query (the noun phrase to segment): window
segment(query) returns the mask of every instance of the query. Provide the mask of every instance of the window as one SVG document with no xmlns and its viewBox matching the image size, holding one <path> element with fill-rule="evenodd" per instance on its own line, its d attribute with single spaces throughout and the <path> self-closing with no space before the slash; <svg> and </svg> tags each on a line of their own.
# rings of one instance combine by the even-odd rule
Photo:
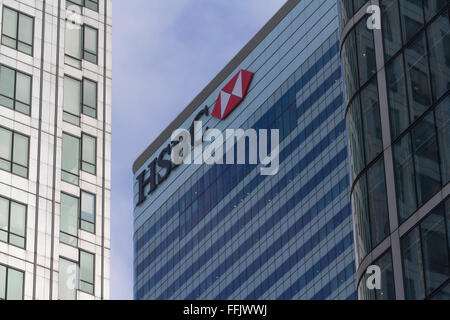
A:
<svg viewBox="0 0 450 320">
<path fill-rule="evenodd" d="M 84 28 L 84 32 L 83 53 L 83 58 L 86 60 L 95 64 L 97 64 L 98 44 L 98 30 L 89 26 L 85 25 Z"/>
<path fill-rule="evenodd" d="M 91 233 L 95 233 L 95 210 L 96 200 L 95 195 L 81 190 L 81 200 L 77 197 L 62 193 L 61 198 L 60 241 L 71 246 L 77 246 L 78 233 L 78 229 L 80 229 Z"/>
<path fill-rule="evenodd" d="M 400 9 L 401 20 L 403 35 L 403 43 L 406 44 L 420 29 L 423 25 L 424 21 L 423 13 L 422 0 L 411 0 L 407 1 L 399 1 Z"/>
<path fill-rule="evenodd" d="M 23 272 L 0 265 L 0 300 L 23 300 L 24 273 Z"/>
<path fill-rule="evenodd" d="M 26 206 L 4 198 L 0 196 L 0 241 L 22 248 L 25 248 L 26 240 L 26 224 L 27 208 Z"/>
<path fill-rule="evenodd" d="M 369 276 L 365 273 L 360 281 L 358 290 L 360 299 L 363 300 L 395 300 L 395 286 L 394 281 L 392 259 L 392 255 L 390 251 L 389 251 L 380 258 L 372 264 L 378 266 L 381 270 L 381 290 L 369 290 L 366 284 Z"/>
<path fill-rule="evenodd" d="M 431 89 L 429 81 L 429 74 L 427 58 L 427 52 L 424 32 L 418 38 L 414 40 L 412 44 L 407 47 L 404 54 L 407 79 L 407 83 L 410 111 L 410 119 L 411 123 L 421 116 L 428 108 L 432 103 Z"/>
<path fill-rule="evenodd" d="M 98 0 L 67 0 L 66 2 L 66 6 L 67 8 L 71 6 L 71 5 L 75 5 L 77 6 L 81 9 L 83 6 L 91 10 L 98 12 Z"/>
<path fill-rule="evenodd" d="M 97 83 L 86 78 L 81 81 L 65 75 L 64 82 L 64 121 L 71 123 L 77 126 L 80 126 L 80 117 L 81 113 L 93 118 L 97 118 Z"/>
<path fill-rule="evenodd" d="M 96 204 L 96 199 L 95 195 L 82 191 L 81 194 L 81 210 L 80 229 L 91 233 L 95 233 L 95 226 Z"/>
<path fill-rule="evenodd" d="M 0 105 L 17 111 L 25 114 L 30 115 L 31 103 L 31 76 L 25 74 L 5 66 L 0 66 Z"/>
<path fill-rule="evenodd" d="M 430 295 L 450 278 L 449 251 L 447 240 L 448 234 L 446 227 L 444 205 L 441 204 L 415 228 L 406 235 L 401 241 L 402 256 L 405 282 L 405 288 L 406 298 L 411 300 L 422 299 Z"/>
<path fill-rule="evenodd" d="M 387 203 L 387 197 L 385 179 L 384 158 L 382 158 L 370 167 L 366 174 L 362 175 L 356 183 L 352 195 L 352 200 L 353 210 L 355 216 L 356 245 L 358 254 L 358 261 L 360 262 L 366 257 L 367 253 L 378 245 L 390 235 L 390 228 Z"/>
<path fill-rule="evenodd" d="M 364 142 L 365 147 L 366 163 L 367 165 L 381 153 L 383 149 L 382 134 L 380 114 L 378 99 L 378 90 L 377 79 L 373 78 L 365 88 L 361 92 L 362 119 L 364 126 L 364 133 L 365 137 Z"/>
<path fill-rule="evenodd" d="M 61 196 L 61 207 L 60 230 L 60 242 L 64 243 L 68 245 L 76 247 L 77 246 L 78 232 L 78 228 L 79 206 L 80 206 L 78 198 L 62 193 Z"/>
<path fill-rule="evenodd" d="M 95 257 L 93 254 L 80 250 L 80 290 L 86 293 L 93 295 L 94 293 L 94 279 L 95 275 L 94 262 Z"/>
<path fill-rule="evenodd" d="M 352 157 L 351 158 L 351 163 L 352 181 L 354 181 L 363 169 L 365 164 L 364 153 L 364 139 L 363 135 L 361 111 L 359 99 L 357 98 L 352 101 L 352 102 L 349 108 L 347 116 L 350 149 Z"/>
<path fill-rule="evenodd" d="M 2 37 L 2 44 L 12 48 L 29 55 L 32 55 L 33 51 L 34 18 L 14 10 L 7 7 L 3 7 Z"/>
<path fill-rule="evenodd" d="M 28 177 L 28 165 L 29 143 L 29 138 L 18 133 L 16 133 L 0 127 L 0 169 L 10 172 L 16 175 L 26 178 Z"/>
<path fill-rule="evenodd" d="M 372 76 L 376 74 L 376 64 L 373 31 L 367 28 L 366 19 L 362 19 L 356 27 L 356 43 L 358 62 L 359 72 L 360 86 L 364 85 Z"/>
<path fill-rule="evenodd" d="M 81 81 L 75 79 L 65 75 L 64 82 L 64 121 L 71 123 L 78 126 L 80 125 L 81 101 L 82 92 L 81 91 Z"/>
<path fill-rule="evenodd" d="M 387 201 L 387 196 L 385 178 L 384 161 L 383 157 L 370 168 L 367 174 L 368 194 L 371 229 L 372 243 L 374 248 L 390 235 L 390 228 Z"/>
<path fill-rule="evenodd" d="M 59 271 L 58 290 L 59 300 L 77 300 L 77 294 L 76 289 L 77 291 L 78 277 L 78 268 L 77 263 L 67 260 L 63 258 L 60 258 L 59 265 Z"/>
<path fill-rule="evenodd" d="M 385 54 L 386 60 L 389 60 L 395 53 L 399 51 L 402 45 L 400 24 L 398 6 L 398 0 L 382 0 L 380 4 L 381 4 L 382 18 L 382 26 L 384 45 Z"/>
<path fill-rule="evenodd" d="M 96 150 L 96 138 L 83 133 L 82 138 L 82 170 L 91 174 L 95 175 L 96 173 L 96 157 L 97 159 Z"/>
<path fill-rule="evenodd" d="M 81 26 L 69 21 L 66 22 L 65 47 L 66 58 L 65 60 L 66 64 L 70 65 L 77 68 L 81 69 L 81 60 L 86 60 L 95 64 L 97 64 L 98 52 L 98 30 L 86 25 Z"/>
<path fill-rule="evenodd" d="M 441 188 L 439 158 L 438 147 L 436 137 L 434 118 L 432 113 L 430 113 L 413 128 L 411 138 L 412 136 L 415 170 L 415 174 L 417 190 L 418 207 L 420 207 L 433 197 Z"/>
<path fill-rule="evenodd" d="M 430 53 L 430 63 L 431 79 L 432 83 L 434 100 L 436 101 L 442 97 L 450 88 L 450 77 L 448 76 L 450 73 L 450 27 L 449 18 L 447 12 L 445 12 L 427 28 L 427 35 L 429 43 Z"/>
<path fill-rule="evenodd" d="M 371 248 L 370 225 L 370 221 L 368 205 L 367 184 L 365 175 L 358 180 L 358 181 L 355 185 L 352 195 L 352 201 L 353 211 L 355 214 L 355 222 L 356 242 L 358 257 L 358 262 L 360 262 L 364 259 Z"/>
<path fill-rule="evenodd" d="M 353 29 L 348 35 L 343 44 L 342 49 L 342 59 L 344 64 L 344 68 L 346 89 L 346 96 L 348 102 L 351 99 L 358 88 L 358 76 L 357 63 L 356 49 L 355 32 Z"/>
<path fill-rule="evenodd" d="M 64 133 L 62 140 L 62 180 L 69 183 L 73 184 L 78 185 L 79 181 L 80 159 L 80 139 Z"/>
<path fill-rule="evenodd" d="M 450 182 L 450 96 L 449 96 L 437 106 L 435 111 L 437 123 L 439 146 L 441 162 L 443 186 Z"/>
<path fill-rule="evenodd" d="M 93 118 L 97 118 L 97 83 L 93 81 L 89 80 L 85 78 L 84 80 L 83 78 L 83 111 L 82 109 L 83 114 L 84 114 Z"/>
</svg>

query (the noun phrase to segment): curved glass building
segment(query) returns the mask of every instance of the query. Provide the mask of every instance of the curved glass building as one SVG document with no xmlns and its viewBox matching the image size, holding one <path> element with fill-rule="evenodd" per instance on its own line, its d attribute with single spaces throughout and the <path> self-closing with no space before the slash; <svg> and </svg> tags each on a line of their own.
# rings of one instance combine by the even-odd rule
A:
<svg viewBox="0 0 450 320">
<path fill-rule="evenodd" d="M 351 197 L 354 219 L 358 293 L 360 299 L 450 299 L 450 274 L 449 251 L 450 229 L 450 96 L 450 43 L 449 2 L 445 0 L 375 0 L 370 1 L 354 0 L 341 1 L 341 50 L 346 90 L 346 118 L 349 139 L 351 176 Z M 377 265 L 381 270 L 381 290 L 369 290 L 366 285 L 367 267 Z"/>
</svg>

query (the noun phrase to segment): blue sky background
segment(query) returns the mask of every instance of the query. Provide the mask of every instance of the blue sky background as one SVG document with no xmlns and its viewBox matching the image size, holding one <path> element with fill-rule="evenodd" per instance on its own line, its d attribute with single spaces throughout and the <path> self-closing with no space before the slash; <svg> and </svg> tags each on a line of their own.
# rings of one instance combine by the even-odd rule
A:
<svg viewBox="0 0 450 320">
<path fill-rule="evenodd" d="M 111 267 L 111 299 L 133 299 L 133 242 L 132 164 L 141 153 L 195 97 L 273 15 L 284 4 L 284 0 L 122 0 L 113 2 L 113 94 L 112 205 L 112 217 L 111 234 L 112 238 Z"/>
</svg>

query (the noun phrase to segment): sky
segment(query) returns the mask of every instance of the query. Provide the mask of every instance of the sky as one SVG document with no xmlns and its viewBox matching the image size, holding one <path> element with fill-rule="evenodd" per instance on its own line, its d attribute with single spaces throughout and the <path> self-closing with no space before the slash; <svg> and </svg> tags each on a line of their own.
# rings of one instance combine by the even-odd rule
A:
<svg viewBox="0 0 450 320">
<path fill-rule="evenodd" d="M 111 249 L 111 299 L 133 299 L 133 197 L 132 193 L 133 179 L 132 168 L 133 162 L 238 52 L 278 10 L 286 0 L 122 0 L 113 2 L 113 85 L 112 124 L 113 138 L 112 142 Z"/>
</svg>

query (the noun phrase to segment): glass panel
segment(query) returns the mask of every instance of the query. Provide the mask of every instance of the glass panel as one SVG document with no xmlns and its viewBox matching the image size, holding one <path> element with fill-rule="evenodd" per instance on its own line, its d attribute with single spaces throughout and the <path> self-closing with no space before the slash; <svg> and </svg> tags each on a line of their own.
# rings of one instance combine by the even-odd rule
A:
<svg viewBox="0 0 450 320">
<path fill-rule="evenodd" d="M 7 286 L 7 300 L 23 300 L 23 273 L 12 269 L 8 269 Z"/>
<path fill-rule="evenodd" d="M 14 133 L 14 155 L 13 159 L 14 163 L 24 167 L 27 169 L 28 165 L 29 140 L 28 137 L 26 137 L 16 133 L 15 135 Z"/>
<path fill-rule="evenodd" d="M 341 28 L 343 29 L 353 14 L 353 0 L 343 0 L 339 1 L 340 6 L 341 24 Z"/>
<path fill-rule="evenodd" d="M 96 155 L 96 138 L 87 135 L 83 135 L 82 152 L 83 170 L 88 172 L 92 174 L 95 174 Z"/>
<path fill-rule="evenodd" d="M 366 164 L 370 163 L 379 154 L 383 151 L 382 133 L 379 107 L 378 100 L 378 91 L 377 80 L 375 77 L 361 93 L 362 117 L 364 124 L 364 131 L 365 137 L 364 142 L 366 153 Z"/>
<path fill-rule="evenodd" d="M 9 202 L 8 200 L 1 197 L 0 198 L 0 241 L 4 242 L 8 242 L 9 214 Z"/>
<path fill-rule="evenodd" d="M 396 298 L 395 292 L 394 275 L 392 261 L 392 256 L 390 251 L 384 255 L 375 263 L 380 267 L 381 271 L 381 290 L 376 292 L 378 300 L 395 300 Z"/>
<path fill-rule="evenodd" d="M 445 6 L 448 2 L 448 0 L 425 0 L 424 3 L 425 12 L 425 16 L 427 21 L 431 20 L 436 14 L 438 12 L 445 7 Z"/>
<path fill-rule="evenodd" d="M 411 148 L 410 137 L 408 134 L 398 143 L 394 147 L 394 157 L 395 175 L 397 195 L 398 209 L 401 222 L 407 219 L 416 209 L 416 195 L 414 177 L 413 156 Z"/>
<path fill-rule="evenodd" d="M 359 298 L 360 300 L 364 301 L 368 301 L 375 300 L 376 296 L 375 295 L 375 291 L 373 290 L 369 290 L 367 286 L 368 275 L 366 274 L 364 274 L 359 284 L 358 290 Z"/>
<path fill-rule="evenodd" d="M 94 283 L 94 255 L 83 251 L 80 251 L 80 276 L 81 284 L 85 283 L 84 289 L 86 289 L 87 293 L 93 294 L 93 288 L 92 284 Z"/>
<path fill-rule="evenodd" d="M 12 160 L 12 132 L 8 130 L 1 128 L 0 129 L 0 158 L 10 161 Z"/>
<path fill-rule="evenodd" d="M 408 300 L 421 300 L 425 298 L 424 278 L 422 257 L 419 228 L 416 228 L 401 240 L 405 287 L 405 295 Z"/>
<path fill-rule="evenodd" d="M 62 169 L 77 176 L 79 175 L 79 171 L 80 155 L 79 157 L 80 150 L 79 143 L 79 139 L 63 133 L 63 138 L 62 161 Z"/>
<path fill-rule="evenodd" d="M 65 53 L 72 57 L 76 58 L 80 60 L 82 59 L 82 27 L 74 24 L 70 22 L 66 22 L 65 43 Z"/>
<path fill-rule="evenodd" d="M 358 254 L 358 261 L 361 262 L 365 257 L 371 248 L 370 233 L 370 227 L 368 207 L 368 201 L 366 179 L 364 175 L 357 183 L 354 188 L 352 198 L 352 203 L 354 210 L 355 218 L 356 238 L 356 242 Z"/>
<path fill-rule="evenodd" d="M 76 293 L 78 278 L 77 264 L 75 263 L 61 258 L 59 264 L 59 282 L 58 280 L 59 295 L 58 293 L 59 300 L 76 300 Z"/>
<path fill-rule="evenodd" d="M 95 195 L 89 193 L 83 192 L 82 191 L 81 198 L 82 207 L 81 210 L 81 219 L 92 224 L 96 223 L 95 222 Z M 86 231 L 90 232 L 94 231 L 89 227 L 88 226 L 89 230 L 82 228 Z"/>
<path fill-rule="evenodd" d="M 439 149 L 441 159 L 441 163 L 442 177 L 444 185 L 450 182 L 450 95 L 445 100 L 438 105 L 435 110 L 438 131 Z"/>
<path fill-rule="evenodd" d="M 84 78 L 83 85 L 84 85 L 83 90 L 83 101 L 84 105 L 88 106 L 95 109 L 97 108 L 97 85 L 95 82 L 85 79 Z"/>
<path fill-rule="evenodd" d="M 11 99 L 14 99 L 15 77 L 15 71 L 9 68 L 2 66 L 0 66 L 0 94 L 5 96 Z M 3 105 L 12 109 L 13 107 L 13 101 L 11 100 L 3 100 L 2 98 L 2 103 Z"/>
<path fill-rule="evenodd" d="M 86 52 L 87 50 L 88 55 L 87 56 L 85 52 L 84 60 L 85 59 L 93 63 L 97 63 L 96 58 L 98 41 L 97 39 L 98 35 L 98 31 L 95 29 L 85 25 L 84 28 L 84 37 L 85 35 L 84 44 L 84 48 Z"/>
<path fill-rule="evenodd" d="M 445 288 L 440 289 L 438 293 L 432 297 L 432 300 L 440 300 L 445 301 L 450 300 L 450 284 L 449 284 L 444 287 Z"/>
<path fill-rule="evenodd" d="M 85 0 L 85 4 L 86 8 L 88 8 L 92 10 L 97 12 L 98 10 L 98 0 Z"/>
<path fill-rule="evenodd" d="M 386 72 L 390 113 L 392 133 L 392 139 L 394 140 L 409 126 L 409 117 L 404 74 L 403 60 L 401 54 L 387 67 Z"/>
<path fill-rule="evenodd" d="M 407 78 L 411 123 L 419 117 L 428 109 L 432 102 L 430 86 L 426 47 L 424 32 L 405 50 L 405 58 Z"/>
<path fill-rule="evenodd" d="M 357 64 L 356 47 L 355 42 L 355 35 L 354 31 L 351 31 L 345 40 L 343 45 L 342 52 L 342 56 L 344 67 L 344 72 L 347 102 L 352 98 L 357 89 L 358 84 L 358 80 L 357 75 L 358 75 Z"/>
<path fill-rule="evenodd" d="M 78 237 L 78 228 L 79 206 L 79 201 L 77 198 L 70 196 L 66 194 L 61 194 L 61 222 L 60 227 L 61 231 L 74 237 Z"/>
<path fill-rule="evenodd" d="M 6 273 L 7 271 L 5 266 L 0 265 L 0 300 L 5 300 L 6 298 Z"/>
<path fill-rule="evenodd" d="M 33 18 L 30 17 L 22 14 L 20 14 L 19 19 L 19 36 L 18 40 L 25 43 L 29 45 L 33 45 Z"/>
<path fill-rule="evenodd" d="M 389 236 L 390 232 L 389 218 L 388 213 L 387 200 L 385 179 L 384 160 L 382 157 L 379 161 L 370 168 L 367 175 L 368 185 L 368 192 L 370 212 L 372 241 L 373 247 L 376 246 Z"/>
<path fill-rule="evenodd" d="M 81 110 L 81 81 L 66 76 L 64 79 L 64 111 L 76 116 L 80 116 Z"/>
<path fill-rule="evenodd" d="M 376 64 L 374 42 L 373 31 L 368 29 L 367 26 L 366 19 L 362 19 L 359 23 L 356 28 L 356 38 L 357 42 L 359 73 L 360 83 L 361 87 L 364 83 L 366 83 L 369 78 L 376 74 Z"/>
<path fill-rule="evenodd" d="M 17 12 L 14 11 L 9 9 L 10 8 L 3 7 L 3 15 L 2 32 L 3 34 L 8 36 L 14 39 L 17 39 L 17 22 L 18 16 Z"/>
<path fill-rule="evenodd" d="M 434 97 L 435 101 L 437 100 L 450 89 L 450 28 L 448 13 L 444 12 L 428 29 L 427 32 L 430 50 L 430 66 Z"/>
<path fill-rule="evenodd" d="M 360 105 L 358 97 L 353 100 L 348 112 L 347 117 L 349 139 L 351 155 L 351 162 L 352 180 L 353 182 L 365 166 L 364 155 L 364 149 L 363 130 L 362 126 Z"/>
<path fill-rule="evenodd" d="M 423 14 L 422 4 L 422 0 L 409 0 L 405 1 L 399 1 L 400 7 L 401 18 L 403 35 L 403 43 L 407 43 L 420 29 L 424 23 Z"/>
<path fill-rule="evenodd" d="M 418 197 L 418 203 L 420 207 L 424 204 L 441 189 L 439 159 L 435 130 L 433 114 L 429 113 L 413 130 L 412 132 L 416 178 Z"/>
<path fill-rule="evenodd" d="M 390 59 L 402 46 L 401 33 L 399 17 L 398 0 L 381 0 L 382 22 L 385 54 L 386 60 Z"/>
<path fill-rule="evenodd" d="M 11 217 L 10 232 L 22 237 L 25 237 L 26 217 L 26 207 L 23 205 L 13 202 L 11 202 Z"/>
<path fill-rule="evenodd" d="M 26 104 L 30 105 L 31 103 L 31 77 L 22 73 L 17 73 L 16 97 L 17 100 Z"/>
<path fill-rule="evenodd" d="M 443 284 L 450 276 L 450 272 L 448 251 L 444 215 L 444 206 L 442 205 L 430 214 L 421 224 L 423 250 L 424 264 L 424 268 L 426 283 L 426 289 L 427 295 L 429 295 Z"/>
</svg>

